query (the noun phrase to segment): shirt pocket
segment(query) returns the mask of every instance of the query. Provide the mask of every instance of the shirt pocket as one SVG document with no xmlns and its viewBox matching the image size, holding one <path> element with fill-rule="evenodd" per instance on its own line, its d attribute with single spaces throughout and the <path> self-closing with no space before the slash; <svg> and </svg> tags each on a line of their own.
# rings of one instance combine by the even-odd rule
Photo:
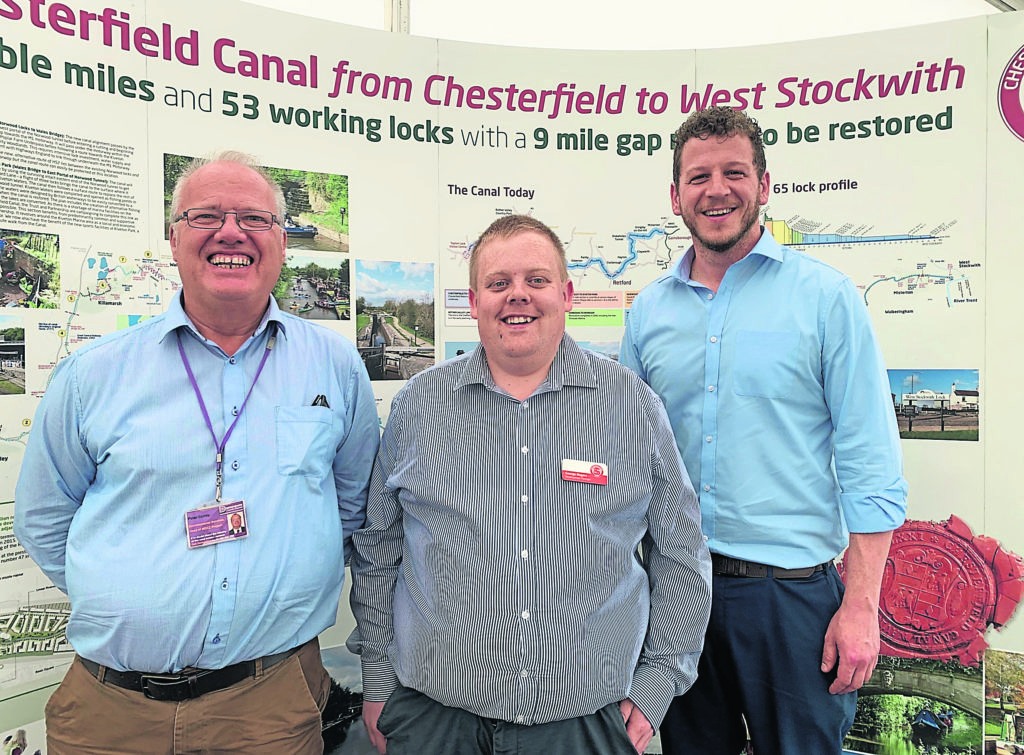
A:
<svg viewBox="0 0 1024 755">
<path fill-rule="evenodd" d="M 782 398 L 789 394 L 794 382 L 797 371 L 796 358 L 801 334 L 793 331 L 746 331 L 738 331 L 734 359 L 734 392 L 739 395 L 764 398 Z"/>
<path fill-rule="evenodd" d="M 279 406 L 275 410 L 278 467 L 280 474 L 323 477 L 329 474 L 335 446 L 332 432 L 333 416 L 329 407 L 311 406 L 293 407 Z"/>
</svg>

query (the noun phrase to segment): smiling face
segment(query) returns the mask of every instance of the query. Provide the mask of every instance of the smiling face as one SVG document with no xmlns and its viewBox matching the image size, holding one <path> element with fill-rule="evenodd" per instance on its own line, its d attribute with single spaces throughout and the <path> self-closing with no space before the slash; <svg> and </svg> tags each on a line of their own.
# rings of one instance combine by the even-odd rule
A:
<svg viewBox="0 0 1024 755">
<path fill-rule="evenodd" d="M 734 260 L 744 257 L 760 239 L 759 214 L 760 206 L 768 202 L 769 178 L 767 171 L 759 180 L 754 163 L 753 149 L 749 137 L 737 134 L 724 138 L 712 135 L 705 139 L 691 138 L 683 146 L 680 154 L 678 182 L 669 188 L 673 212 L 681 217 L 691 233 L 697 252 L 727 254 Z"/>
<path fill-rule="evenodd" d="M 173 223 L 170 232 L 170 244 L 183 286 L 186 313 L 198 321 L 215 324 L 225 319 L 260 318 L 267 306 L 269 296 L 279 276 L 284 259 L 286 232 L 276 223 L 267 231 L 245 231 L 237 225 L 236 215 L 226 215 L 223 227 L 217 231 L 191 228 L 184 219 Z M 270 187 L 258 173 L 242 164 L 231 162 L 214 162 L 203 166 L 190 176 L 181 190 L 179 212 L 199 208 L 227 211 L 260 210 L 275 212 L 276 202 Z"/>
<path fill-rule="evenodd" d="M 469 292 L 472 318 L 477 319 L 479 333 L 492 374 L 499 383 L 501 375 L 520 376 L 545 375 L 558 349 L 565 327 L 565 314 L 572 309 L 572 282 L 562 279 L 560 257 L 551 241 L 535 231 L 524 231 L 507 238 L 489 238 L 478 252 L 475 277 Z"/>
</svg>

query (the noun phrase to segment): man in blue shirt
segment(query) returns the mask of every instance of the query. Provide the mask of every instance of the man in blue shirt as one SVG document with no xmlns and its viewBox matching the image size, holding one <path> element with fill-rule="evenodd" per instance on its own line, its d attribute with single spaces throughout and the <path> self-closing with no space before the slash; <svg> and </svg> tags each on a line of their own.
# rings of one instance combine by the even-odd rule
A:
<svg viewBox="0 0 1024 755">
<path fill-rule="evenodd" d="M 759 207 L 767 202 L 770 187 L 759 126 L 744 114 L 723 106 L 694 113 L 676 133 L 670 203 L 692 233 L 693 246 L 673 269 L 641 292 L 632 305 L 619 357 L 664 399 L 686 467 L 700 497 L 703 531 L 711 551 L 714 573 L 712 615 L 695 686 L 672 704 L 661 729 L 666 754 L 737 755 L 749 734 L 757 755 L 837 754 L 855 713 L 856 692 L 875 667 L 879 645 L 877 614 L 881 578 L 893 530 L 904 521 L 906 492 L 899 440 L 883 362 L 863 301 L 849 279 L 831 267 L 777 243 L 759 224 Z M 845 591 L 832 562 L 846 547 Z"/>
<path fill-rule="evenodd" d="M 372 475 L 366 526 L 354 534 L 352 605 L 358 628 L 349 645 L 361 655 L 365 698 L 363 717 L 375 747 L 392 755 L 480 755 L 509 752 L 555 755 L 632 755 L 645 749 L 670 702 L 692 684 L 709 608 L 710 565 L 701 535 L 695 494 L 681 463 L 662 403 L 635 375 L 613 361 L 579 348 L 564 330 L 573 292 L 560 239 L 546 226 L 531 217 L 512 215 L 497 219 L 472 248 L 470 264 L 470 304 L 482 341 L 476 350 L 416 375 L 396 396 Z"/>
<path fill-rule="evenodd" d="M 225 153 L 186 169 L 174 190 L 169 240 L 183 286 L 166 313 L 83 346 L 59 364 L 36 415 L 16 491 L 15 535 L 72 606 L 66 633 L 78 656 L 46 707 L 48 750 L 52 755 L 83 752 L 321 752 L 320 713 L 330 689 L 315 637 L 334 623 L 351 534 L 364 521 L 367 484 L 378 441 L 378 425 L 370 383 L 354 346 L 339 335 L 279 310 L 271 295 L 285 256 L 282 191 L 247 155 Z"/>
</svg>

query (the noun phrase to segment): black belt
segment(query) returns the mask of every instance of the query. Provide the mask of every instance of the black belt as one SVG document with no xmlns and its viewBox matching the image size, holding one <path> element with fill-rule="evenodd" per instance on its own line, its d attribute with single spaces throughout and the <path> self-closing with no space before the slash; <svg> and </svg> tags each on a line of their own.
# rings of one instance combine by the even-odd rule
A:
<svg viewBox="0 0 1024 755">
<path fill-rule="evenodd" d="M 775 567 L 759 563 L 746 561 L 729 557 L 715 553 L 711 553 L 713 575 L 759 578 L 773 577 L 777 579 L 802 579 L 826 570 L 831 561 L 809 567 L 790 569 Z"/>
<path fill-rule="evenodd" d="M 290 650 L 255 660 L 238 663 L 217 670 L 188 669 L 176 674 L 146 673 L 134 671 L 119 671 L 96 663 L 79 655 L 78 659 L 88 672 L 103 683 L 142 693 L 149 699 L 164 701 L 180 702 L 229 687 L 245 679 L 257 675 L 258 667 L 265 671 L 299 651 L 300 646 Z"/>
</svg>

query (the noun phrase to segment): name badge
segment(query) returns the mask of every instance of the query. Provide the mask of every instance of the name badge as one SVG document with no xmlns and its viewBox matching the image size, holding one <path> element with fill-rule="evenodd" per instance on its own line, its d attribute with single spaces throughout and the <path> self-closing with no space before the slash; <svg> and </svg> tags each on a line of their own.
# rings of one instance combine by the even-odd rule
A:
<svg viewBox="0 0 1024 755">
<path fill-rule="evenodd" d="M 185 515 L 188 548 L 192 549 L 240 539 L 248 536 L 244 500 L 217 503 L 188 511 Z"/>
<path fill-rule="evenodd" d="M 563 480 L 602 485 L 608 485 L 608 466 L 602 463 L 568 459 L 563 459 L 561 463 L 561 475 Z"/>
</svg>

